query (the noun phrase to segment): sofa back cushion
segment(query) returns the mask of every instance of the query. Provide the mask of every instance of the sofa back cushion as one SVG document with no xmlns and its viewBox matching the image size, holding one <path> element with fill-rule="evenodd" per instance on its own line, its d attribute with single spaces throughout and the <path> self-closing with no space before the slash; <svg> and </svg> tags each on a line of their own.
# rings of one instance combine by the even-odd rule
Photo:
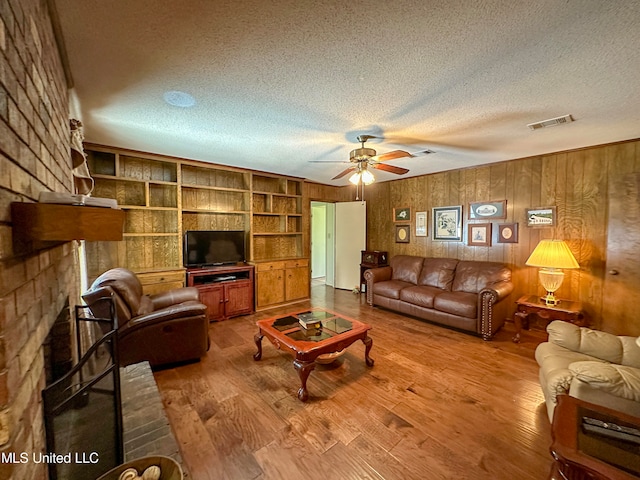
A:
<svg viewBox="0 0 640 480">
<path fill-rule="evenodd" d="M 109 287 L 116 295 L 116 303 L 119 325 L 121 328 L 130 318 L 141 314 L 142 285 L 134 273 L 127 269 L 123 268 L 114 268 L 100 275 L 92 284 L 89 291 L 82 296 L 88 302 L 93 295 L 90 293 L 103 287 Z"/>
<path fill-rule="evenodd" d="M 105 300 L 112 298 L 115 306 L 115 313 L 117 322 L 114 326 L 118 328 L 128 322 L 131 317 L 131 313 L 128 307 L 121 297 L 109 286 L 102 286 L 92 289 L 82 294 L 83 299 L 89 308 L 95 318 L 107 319 L 111 319 L 110 302 Z M 99 324 L 104 334 L 111 329 L 105 324 Z"/>
<path fill-rule="evenodd" d="M 461 261 L 457 264 L 452 287 L 452 291 L 461 291 L 469 293 L 478 293 L 483 289 L 492 284 L 498 282 L 511 280 L 511 271 L 505 264 L 496 262 L 466 261 Z"/>
<path fill-rule="evenodd" d="M 617 364 L 640 368 L 640 348 L 635 342 L 636 337 L 617 336 L 610 333 L 583 327 L 579 327 L 571 323 L 555 320 L 546 327 L 549 335 L 549 342 L 553 343 L 573 351 L 589 355 L 596 358 Z"/>
<path fill-rule="evenodd" d="M 458 259 L 444 258 L 425 258 L 423 264 L 417 284 L 422 285 L 430 286 L 450 291 L 452 286 L 456 267 L 458 263 Z"/>
<path fill-rule="evenodd" d="M 391 258 L 390 263 L 392 270 L 392 280 L 399 280 L 417 285 L 418 281 L 418 277 L 421 271 L 424 257 L 404 255 L 398 255 Z"/>
</svg>

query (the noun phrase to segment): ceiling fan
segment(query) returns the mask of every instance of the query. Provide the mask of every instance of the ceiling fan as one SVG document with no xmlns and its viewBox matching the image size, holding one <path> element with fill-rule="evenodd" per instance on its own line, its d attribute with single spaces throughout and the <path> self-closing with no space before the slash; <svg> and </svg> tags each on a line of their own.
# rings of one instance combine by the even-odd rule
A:
<svg viewBox="0 0 640 480">
<path fill-rule="evenodd" d="M 344 161 L 338 162 L 324 162 L 320 161 L 317 163 L 349 163 L 353 164 L 331 179 L 335 180 L 343 177 L 349 173 L 354 172 L 349 181 L 356 185 L 363 183 L 368 185 L 374 182 L 375 178 L 369 170 L 369 167 L 400 175 L 405 174 L 410 171 L 408 169 L 383 163 L 388 161 L 403 158 L 410 158 L 429 154 L 434 152 L 430 150 L 426 150 L 412 154 L 403 150 L 395 150 L 382 154 L 378 155 L 375 149 L 365 147 L 366 140 L 377 138 L 376 136 L 363 134 L 357 137 L 357 141 L 361 143 L 361 147 L 351 151 L 349 162 Z"/>
</svg>

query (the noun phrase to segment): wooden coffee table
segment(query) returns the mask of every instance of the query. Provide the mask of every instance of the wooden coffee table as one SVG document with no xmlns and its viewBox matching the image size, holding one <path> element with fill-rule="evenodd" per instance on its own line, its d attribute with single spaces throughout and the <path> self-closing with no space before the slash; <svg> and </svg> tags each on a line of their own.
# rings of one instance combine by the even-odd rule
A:
<svg viewBox="0 0 640 480">
<path fill-rule="evenodd" d="M 258 352 L 252 357 L 257 361 L 261 359 L 262 353 L 262 339 L 265 335 L 276 348 L 290 353 L 294 358 L 293 364 L 300 378 L 301 386 L 298 391 L 298 399 L 304 402 L 308 399 L 308 393 L 306 385 L 309 374 L 315 368 L 316 360 L 320 355 L 331 354 L 343 350 L 358 340 L 362 340 L 365 346 L 365 360 L 367 366 L 372 367 L 374 362 L 369 355 L 373 342 L 367 335 L 372 326 L 328 310 L 318 309 L 313 309 L 293 313 L 283 316 L 257 321 L 259 331 L 254 337 Z M 322 321 L 321 328 L 306 329 L 301 326 L 296 315 L 309 311 L 313 312 L 315 317 Z"/>
</svg>

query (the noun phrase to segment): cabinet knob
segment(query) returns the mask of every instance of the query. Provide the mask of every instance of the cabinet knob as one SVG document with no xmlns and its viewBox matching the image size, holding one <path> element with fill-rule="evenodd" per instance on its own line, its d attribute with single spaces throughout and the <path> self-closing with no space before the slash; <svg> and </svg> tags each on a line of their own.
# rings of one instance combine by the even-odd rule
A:
<svg viewBox="0 0 640 480">
<path fill-rule="evenodd" d="M 608 274 L 613 275 L 618 275 L 619 273 L 619 271 L 615 269 L 612 269 L 608 271 Z"/>
</svg>

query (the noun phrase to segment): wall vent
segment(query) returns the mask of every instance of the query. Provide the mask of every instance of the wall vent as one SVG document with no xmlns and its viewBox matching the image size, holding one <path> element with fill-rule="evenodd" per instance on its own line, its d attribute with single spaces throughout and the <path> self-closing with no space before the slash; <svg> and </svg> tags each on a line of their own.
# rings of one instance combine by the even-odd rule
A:
<svg viewBox="0 0 640 480">
<path fill-rule="evenodd" d="M 563 116 L 554 118 L 538 122 L 533 123 L 526 125 L 532 130 L 536 130 L 542 128 L 564 124 L 572 122 L 573 120 L 570 114 Z"/>
</svg>

